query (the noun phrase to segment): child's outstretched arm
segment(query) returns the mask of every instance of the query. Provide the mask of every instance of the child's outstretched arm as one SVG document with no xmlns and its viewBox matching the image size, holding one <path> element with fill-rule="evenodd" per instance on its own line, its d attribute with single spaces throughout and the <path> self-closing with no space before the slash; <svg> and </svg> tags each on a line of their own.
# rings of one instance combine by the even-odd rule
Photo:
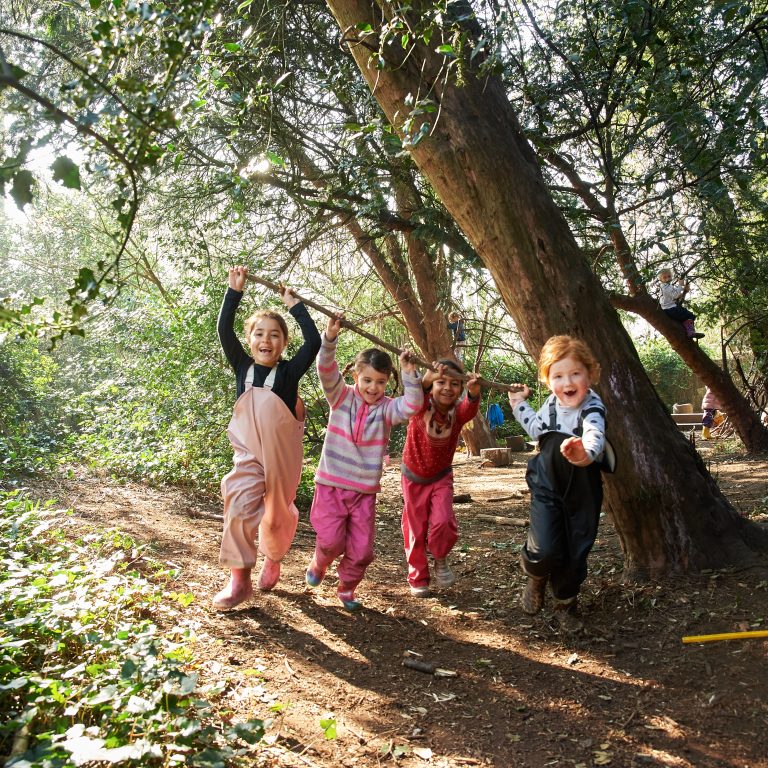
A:
<svg viewBox="0 0 768 768">
<path fill-rule="evenodd" d="M 472 400 L 478 400 L 481 392 L 480 377 L 479 373 L 475 372 L 469 373 L 469 378 L 466 384 L 467 393 Z"/>
<path fill-rule="evenodd" d="M 605 447 L 605 412 L 602 405 L 584 408 L 583 413 L 582 433 L 581 437 L 570 437 L 561 444 L 561 454 L 573 465 L 583 467 L 587 466 L 600 457 Z"/>
<path fill-rule="evenodd" d="M 531 393 L 530 389 L 527 385 L 519 384 L 515 384 L 519 389 L 516 391 L 508 391 L 508 399 L 510 404 L 513 409 L 519 404 L 527 400 Z"/>
<path fill-rule="evenodd" d="M 508 391 L 508 398 L 513 410 L 514 417 L 532 439 L 537 439 L 544 429 L 544 424 L 527 400 L 531 393 L 530 389 L 527 385 L 519 384 L 515 384 L 517 391 Z"/>
<path fill-rule="evenodd" d="M 342 315 L 328 318 L 326 329 L 322 336 L 322 342 L 316 363 L 319 378 L 326 398 L 332 408 L 336 406 L 346 390 L 346 385 L 340 372 L 335 358 L 338 338 L 341 327 Z"/>
<path fill-rule="evenodd" d="M 239 364 L 248 357 L 234 330 L 234 321 L 237 308 L 242 298 L 249 269 L 241 265 L 229 269 L 227 288 L 217 321 L 217 332 L 224 353 L 230 365 L 236 370 Z"/>
<path fill-rule="evenodd" d="M 458 421 L 461 425 L 465 424 L 473 419 L 477 414 L 479 410 L 481 389 L 480 382 L 480 375 L 476 372 L 469 373 L 469 378 L 466 383 L 467 397 L 460 399 L 456 407 L 456 414 Z"/>
<path fill-rule="evenodd" d="M 390 424 L 395 425 L 407 421 L 421 410 L 424 400 L 424 392 L 419 375 L 412 357 L 408 350 L 403 350 L 399 358 L 404 386 L 404 395 L 392 400 Z"/>
<path fill-rule="evenodd" d="M 587 453 L 584 447 L 581 437 L 572 436 L 563 441 L 560 446 L 560 452 L 569 462 L 575 466 L 581 467 L 585 467 L 592 463 L 594 459 Z"/>
</svg>

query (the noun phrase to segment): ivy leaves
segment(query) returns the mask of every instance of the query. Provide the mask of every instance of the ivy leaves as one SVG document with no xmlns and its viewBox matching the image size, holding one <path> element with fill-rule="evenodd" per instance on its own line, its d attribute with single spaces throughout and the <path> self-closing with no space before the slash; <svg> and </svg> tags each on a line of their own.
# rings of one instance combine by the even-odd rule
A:
<svg viewBox="0 0 768 768">
<path fill-rule="evenodd" d="M 181 627 L 174 628 L 174 637 L 164 636 L 146 616 L 165 599 L 162 570 L 148 560 L 145 565 L 156 574 L 149 580 L 123 566 L 129 551 L 132 563 L 141 558 L 140 550 L 126 536 L 92 535 L 74 544 L 60 534 L 63 511 L 35 504 L 17 493 L 0 495 L 0 605 L 5 620 L 0 639 L 0 708 L 9 717 L 0 727 L 0 742 L 14 738 L 17 749 L 6 765 L 15 768 L 37 768 L 57 764 L 83 765 L 94 761 L 149 766 L 185 764 L 204 767 L 236 765 L 264 737 L 264 722 L 258 719 L 226 726 L 216 717 L 213 702 L 222 691 L 214 686 L 200 686 L 197 675 L 185 669 L 185 648 L 191 637 Z"/>
</svg>

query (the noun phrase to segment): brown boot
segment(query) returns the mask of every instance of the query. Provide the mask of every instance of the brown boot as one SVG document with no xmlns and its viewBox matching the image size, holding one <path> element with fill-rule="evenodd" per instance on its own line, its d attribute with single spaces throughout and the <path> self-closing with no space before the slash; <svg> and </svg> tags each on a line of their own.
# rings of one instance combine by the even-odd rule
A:
<svg viewBox="0 0 768 768">
<path fill-rule="evenodd" d="M 521 604 L 524 612 L 530 615 L 534 615 L 540 612 L 543 606 L 545 595 L 547 581 L 547 577 L 540 577 L 528 576 L 527 584 L 521 597 Z"/>
<path fill-rule="evenodd" d="M 577 598 L 575 597 L 565 601 L 556 601 L 554 607 L 554 615 L 561 629 L 568 634 L 575 634 L 580 632 L 584 629 L 584 625 L 579 615 Z"/>
</svg>

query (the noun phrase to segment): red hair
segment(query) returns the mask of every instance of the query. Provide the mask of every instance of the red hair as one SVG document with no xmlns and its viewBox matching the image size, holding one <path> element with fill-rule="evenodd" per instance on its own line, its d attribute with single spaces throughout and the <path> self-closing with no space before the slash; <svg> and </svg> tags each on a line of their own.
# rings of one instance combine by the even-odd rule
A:
<svg viewBox="0 0 768 768">
<path fill-rule="evenodd" d="M 592 383 L 596 383 L 599 379 L 600 373 L 600 366 L 590 349 L 584 342 L 567 335 L 557 335 L 549 338 L 542 348 L 539 359 L 539 377 L 542 383 L 548 384 L 549 370 L 553 364 L 567 357 L 572 357 L 582 363 L 587 370 Z"/>
</svg>

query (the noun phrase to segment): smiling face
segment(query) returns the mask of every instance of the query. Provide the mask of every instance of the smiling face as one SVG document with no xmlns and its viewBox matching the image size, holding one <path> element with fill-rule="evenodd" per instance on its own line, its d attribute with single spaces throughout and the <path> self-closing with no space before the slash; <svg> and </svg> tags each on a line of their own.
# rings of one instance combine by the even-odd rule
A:
<svg viewBox="0 0 768 768">
<path fill-rule="evenodd" d="M 377 403 L 384 395 L 390 375 L 378 371 L 370 365 L 363 365 L 359 371 L 352 373 L 363 401 L 370 405 Z"/>
<path fill-rule="evenodd" d="M 581 361 L 574 357 L 568 356 L 553 363 L 549 369 L 547 380 L 548 385 L 562 406 L 573 408 L 579 406 L 586 397 L 591 383 L 588 369 Z"/>
<path fill-rule="evenodd" d="M 454 406 L 463 391 L 463 382 L 456 378 L 448 376 L 444 376 L 434 380 L 432 384 L 431 393 L 433 402 L 438 410 L 444 413 Z"/>
<path fill-rule="evenodd" d="M 248 339 L 251 353 L 255 363 L 267 367 L 275 367 L 287 345 L 287 340 L 277 320 L 269 317 L 260 317 L 253 325 Z"/>
</svg>

